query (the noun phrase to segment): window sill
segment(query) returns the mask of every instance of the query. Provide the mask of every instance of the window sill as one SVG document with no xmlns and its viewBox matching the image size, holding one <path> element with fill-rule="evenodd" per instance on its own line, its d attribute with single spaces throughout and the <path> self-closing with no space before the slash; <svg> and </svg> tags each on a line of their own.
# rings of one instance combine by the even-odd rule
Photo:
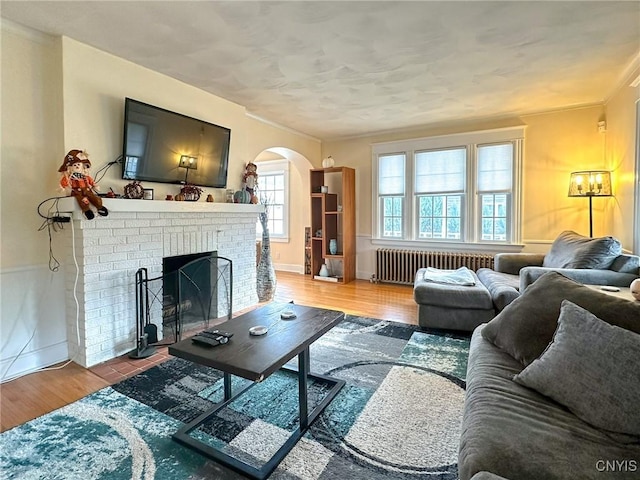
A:
<svg viewBox="0 0 640 480">
<path fill-rule="evenodd" d="M 519 253 L 524 248 L 523 244 L 482 243 L 478 243 L 447 241 L 412 241 L 406 240 L 376 239 L 372 238 L 371 243 L 379 247 L 442 251 L 459 252 L 505 253 Z"/>
</svg>

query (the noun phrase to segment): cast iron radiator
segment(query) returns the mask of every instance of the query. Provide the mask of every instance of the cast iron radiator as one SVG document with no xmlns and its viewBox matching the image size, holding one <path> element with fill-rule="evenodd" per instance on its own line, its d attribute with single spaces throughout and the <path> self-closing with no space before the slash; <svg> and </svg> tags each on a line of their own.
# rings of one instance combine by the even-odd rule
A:
<svg viewBox="0 0 640 480">
<path fill-rule="evenodd" d="M 376 269 L 375 280 L 380 282 L 404 284 L 413 284 L 415 275 L 418 269 L 429 267 L 451 270 L 464 266 L 475 271 L 480 268 L 494 268 L 494 254 L 455 252 L 443 252 L 390 249 L 376 249 Z"/>
</svg>

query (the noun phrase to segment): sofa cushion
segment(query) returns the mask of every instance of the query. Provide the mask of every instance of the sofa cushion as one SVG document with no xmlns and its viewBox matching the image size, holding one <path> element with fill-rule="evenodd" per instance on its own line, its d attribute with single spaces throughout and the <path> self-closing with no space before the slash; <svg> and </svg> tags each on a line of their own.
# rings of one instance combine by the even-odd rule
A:
<svg viewBox="0 0 640 480">
<path fill-rule="evenodd" d="M 549 252 L 545 257 L 543 263 L 542 267 L 557 268 L 600 269 L 608 269 L 614 261 L 622 252 L 622 248 L 620 242 L 611 236 L 596 238 L 591 238 L 580 235 L 572 231 L 563 231 L 556 239 L 553 243 Z"/>
<path fill-rule="evenodd" d="M 617 272 L 626 273 L 636 275 L 640 275 L 640 256 L 636 255 L 622 254 L 618 256 L 609 268 Z"/>
<path fill-rule="evenodd" d="M 477 271 L 477 275 L 482 284 L 486 287 L 490 294 L 494 304 L 499 311 L 503 309 L 519 296 L 519 276 L 506 273 L 498 272 L 488 268 L 482 268 Z"/>
<path fill-rule="evenodd" d="M 640 381 L 630 381 L 640 373 L 640 335 L 605 322 L 583 308 L 565 300 L 562 304 L 557 330 L 552 341 L 542 355 L 514 377 L 514 381 L 535 390 L 565 406 L 577 416 L 595 427 L 613 432 L 640 436 L 640 410 L 637 403 L 640 398 Z"/>
<path fill-rule="evenodd" d="M 594 290 L 567 278 L 557 272 L 552 271 L 543 275 L 493 319 L 487 325 L 482 331 L 483 336 L 526 366 L 540 356 L 552 339 L 556 329 L 562 301 L 566 299 L 588 310 L 604 321 L 640 334 L 640 302 L 634 302 L 619 298 Z"/>
</svg>

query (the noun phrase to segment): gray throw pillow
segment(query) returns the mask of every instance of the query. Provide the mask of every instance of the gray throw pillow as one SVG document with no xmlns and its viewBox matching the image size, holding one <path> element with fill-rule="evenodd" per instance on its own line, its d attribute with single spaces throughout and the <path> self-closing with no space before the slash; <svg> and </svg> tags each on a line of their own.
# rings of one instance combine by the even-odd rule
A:
<svg viewBox="0 0 640 480">
<path fill-rule="evenodd" d="M 554 241 L 549 252 L 544 258 L 542 266 L 552 268 L 595 269 L 608 269 L 614 261 L 622 252 L 622 248 L 620 242 L 611 236 L 596 238 L 585 237 L 572 231 L 564 231 Z"/>
<path fill-rule="evenodd" d="M 562 304 L 562 308 L 554 338 L 542 355 L 514 377 L 514 381 L 539 392 L 566 407 L 579 418 L 597 428 L 621 434 L 640 436 L 640 409 L 637 404 L 640 397 L 640 383 L 637 379 L 640 371 L 640 334 L 608 324 L 582 308 L 566 300 Z"/>
<path fill-rule="evenodd" d="M 482 336 L 527 366 L 543 352 L 551 340 L 556 329 L 562 301 L 566 299 L 588 310 L 604 321 L 640 334 L 640 303 L 619 298 L 594 290 L 567 278 L 557 272 L 550 272 L 543 275 L 526 289 L 524 293 L 510 304 L 483 328 Z"/>
</svg>

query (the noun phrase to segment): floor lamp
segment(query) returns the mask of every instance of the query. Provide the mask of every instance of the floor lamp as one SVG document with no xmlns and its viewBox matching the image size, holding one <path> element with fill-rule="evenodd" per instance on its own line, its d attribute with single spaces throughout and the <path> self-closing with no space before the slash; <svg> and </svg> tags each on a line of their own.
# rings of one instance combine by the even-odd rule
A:
<svg viewBox="0 0 640 480">
<path fill-rule="evenodd" d="M 572 172 L 570 178 L 569 197 L 589 197 L 589 235 L 593 238 L 592 205 L 592 198 L 597 197 L 612 196 L 611 183 L 611 175 L 609 171 L 597 170 L 591 171 L 582 171 Z"/>
</svg>

